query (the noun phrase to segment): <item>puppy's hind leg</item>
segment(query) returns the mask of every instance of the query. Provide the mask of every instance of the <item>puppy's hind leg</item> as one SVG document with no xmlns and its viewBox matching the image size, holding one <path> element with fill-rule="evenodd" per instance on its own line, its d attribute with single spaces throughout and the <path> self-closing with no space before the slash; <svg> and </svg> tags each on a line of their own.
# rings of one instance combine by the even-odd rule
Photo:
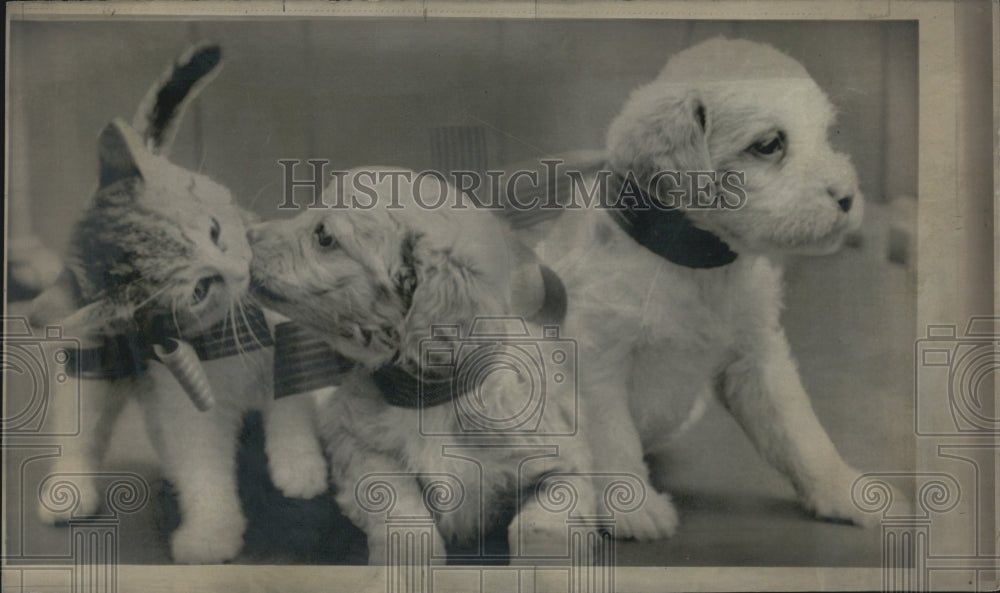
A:
<svg viewBox="0 0 1000 593">
<path fill-rule="evenodd" d="M 851 501 L 851 487 L 860 473 L 843 461 L 815 414 L 796 370 L 783 330 L 765 330 L 757 334 L 752 346 L 744 348 L 742 356 L 727 367 L 723 374 L 718 394 L 724 404 L 737 420 L 763 457 L 790 478 L 800 499 L 807 510 L 824 519 L 846 521 L 865 526 L 877 524 L 877 515 L 867 514 Z"/>
</svg>

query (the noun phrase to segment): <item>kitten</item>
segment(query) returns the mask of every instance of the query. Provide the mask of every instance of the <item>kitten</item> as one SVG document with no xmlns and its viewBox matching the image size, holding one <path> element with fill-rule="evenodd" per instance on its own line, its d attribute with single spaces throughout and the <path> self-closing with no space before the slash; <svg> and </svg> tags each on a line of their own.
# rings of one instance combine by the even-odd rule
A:
<svg viewBox="0 0 1000 593">
<path fill-rule="evenodd" d="M 99 186 L 88 209 L 74 228 L 62 277 L 33 302 L 33 325 L 61 325 L 65 335 L 82 340 L 79 362 L 84 371 L 63 385 L 52 381 L 53 414 L 59 424 L 80 405 L 80 435 L 64 442 L 54 470 L 76 486 L 75 506 L 54 504 L 60 493 L 42 491 L 41 519 L 49 524 L 94 514 L 101 503 L 96 479 L 114 421 L 129 396 L 137 397 L 166 476 L 177 488 L 182 519 L 170 542 L 175 562 L 212 563 L 231 559 L 239 553 L 246 524 L 238 496 L 235 465 L 239 430 L 246 410 L 260 409 L 265 417 L 266 447 L 274 483 L 288 496 L 312 497 L 326 490 L 326 463 L 313 432 L 315 422 L 310 397 L 295 397 L 272 401 L 272 353 L 268 331 L 258 310 L 244 306 L 251 254 L 246 238 L 245 217 L 226 188 L 204 176 L 171 164 L 164 156 L 184 107 L 217 69 L 221 54 L 218 46 L 197 46 L 180 59 L 147 94 L 131 126 L 117 119 L 106 127 L 99 138 Z M 173 373 L 150 353 L 151 349 L 202 343 L 209 328 L 214 339 L 227 338 L 231 355 L 188 364 L 193 371 L 202 371 L 215 401 L 209 411 L 198 410 Z"/>
</svg>

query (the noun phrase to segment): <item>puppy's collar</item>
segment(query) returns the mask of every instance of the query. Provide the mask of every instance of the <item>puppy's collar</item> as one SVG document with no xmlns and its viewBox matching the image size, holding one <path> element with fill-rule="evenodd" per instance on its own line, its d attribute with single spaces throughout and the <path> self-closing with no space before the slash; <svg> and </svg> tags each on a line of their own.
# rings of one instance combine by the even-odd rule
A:
<svg viewBox="0 0 1000 593">
<path fill-rule="evenodd" d="M 665 209 L 652 206 L 652 199 L 643 188 L 619 176 L 618 184 L 631 183 L 630 190 L 639 194 L 648 206 L 638 210 L 637 205 L 625 204 L 619 209 L 609 210 L 612 219 L 639 244 L 674 264 L 695 269 L 704 269 L 725 266 L 736 260 L 737 256 L 722 239 L 710 232 L 694 226 L 682 210 L 674 209 Z"/>
<path fill-rule="evenodd" d="M 453 377 L 446 377 L 439 379 L 420 378 L 399 366 L 393 365 L 386 365 L 377 369 L 373 373 L 373 379 L 386 402 L 393 406 L 409 408 L 425 408 L 444 404 L 471 391 L 471 384 L 469 389 L 460 389 Z"/>
<path fill-rule="evenodd" d="M 235 325 L 227 320 L 214 325 L 201 334 L 189 337 L 179 337 L 172 315 L 165 313 L 150 315 L 143 320 L 135 331 L 106 338 L 102 344 L 93 348 L 67 350 L 66 367 L 68 375 L 88 379 L 112 379 L 143 374 L 148 370 L 148 360 L 160 360 L 154 350 L 153 345 L 165 345 L 172 340 L 182 340 L 191 345 L 200 360 L 205 361 L 228 357 L 270 346 L 273 342 L 262 311 L 254 306 L 245 309 L 246 315 L 238 318 Z"/>
<path fill-rule="evenodd" d="M 325 387 L 339 386 L 348 372 L 358 366 L 356 362 L 332 349 L 323 338 L 292 322 L 285 322 L 275 327 L 274 398 L 290 396 Z M 399 365 L 387 364 L 372 371 L 372 379 L 387 403 L 394 406 L 409 408 L 425 408 L 444 404 L 473 390 L 475 385 L 465 382 L 460 386 L 453 376 L 437 378 L 422 377 L 418 368 L 416 373 Z M 540 265 L 545 294 L 543 305 L 527 320 L 541 324 L 557 324 L 564 320 L 568 306 L 566 289 L 561 280 L 551 269 Z"/>
</svg>

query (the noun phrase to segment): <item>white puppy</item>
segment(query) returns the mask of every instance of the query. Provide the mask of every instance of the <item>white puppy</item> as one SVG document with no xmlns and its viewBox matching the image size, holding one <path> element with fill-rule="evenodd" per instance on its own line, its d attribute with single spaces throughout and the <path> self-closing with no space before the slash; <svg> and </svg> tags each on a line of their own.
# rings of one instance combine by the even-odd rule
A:
<svg viewBox="0 0 1000 593">
<path fill-rule="evenodd" d="M 825 254 L 839 247 L 845 235 L 860 224 L 863 202 L 849 157 L 833 151 L 826 138 L 835 112 L 824 94 L 799 63 L 771 47 L 749 41 L 713 39 L 675 55 L 655 81 L 636 90 L 609 129 L 607 162 L 617 175 L 611 194 L 626 185 L 629 173 L 642 192 L 659 171 L 744 173 L 743 200 L 737 191 L 727 194 L 728 208 L 696 209 L 682 206 L 683 214 L 633 208 L 628 213 L 592 207 L 566 209 L 554 222 L 526 227 L 523 237 L 567 285 L 570 306 L 563 332 L 580 342 L 581 429 L 596 443 L 613 433 L 615 446 L 592 446 L 598 470 L 628 471 L 648 481 L 644 455 L 655 456 L 681 429 L 691 425 L 714 394 L 736 418 L 761 454 L 789 478 L 806 509 L 821 517 L 863 524 L 872 519 L 851 503 L 850 489 L 859 472 L 843 461 L 817 419 L 799 379 L 780 320 L 782 304 L 782 254 Z M 641 511 L 619 517 L 616 535 L 648 539 L 672 535 L 678 519 L 667 493 L 648 497 Z M 677 204 L 666 192 L 691 193 L 663 177 L 644 197 Z M 707 194 L 710 198 L 722 191 L 717 184 Z"/>
<path fill-rule="evenodd" d="M 337 500 L 343 512 L 367 534 L 370 562 L 400 561 L 390 535 L 391 519 L 434 518 L 438 531 L 425 543 L 440 560 L 446 542 L 473 543 L 515 505 L 518 513 L 509 530 L 512 555 L 565 554 L 568 520 L 565 512 L 544 506 L 545 493 L 519 498 L 537 488 L 561 488 L 545 476 L 582 473 L 589 468 L 589 452 L 554 435 L 572 435 L 576 395 L 570 383 L 548 382 L 538 417 L 520 414 L 539 393 L 532 393 L 531 363 L 513 373 L 506 363 L 528 355 L 542 328 L 528 323 L 529 338 L 496 317 L 525 312 L 526 303 L 539 301 L 517 287 L 525 286 L 525 250 L 510 246 L 501 220 L 485 210 L 425 209 L 415 204 L 409 183 L 401 183 L 395 192 L 387 178 L 375 186 L 378 198 L 374 209 L 309 210 L 292 219 L 262 224 L 251 230 L 253 291 L 262 301 L 322 337 L 331 347 L 359 364 L 327 400 L 318 418 L 329 454 Z M 577 482 L 575 514 L 594 517 L 597 502 L 589 478 Z M 446 362 L 438 381 L 427 383 L 429 363 L 422 355 L 428 345 L 463 362 Z M 421 390 L 430 384 L 464 390 L 455 397 L 420 409 Z M 456 325 L 458 330 L 431 343 L 433 325 Z M 470 333 L 491 336 L 485 340 L 466 339 Z M 347 175 L 346 184 L 351 186 L 358 170 Z M 570 365 L 559 372 L 573 373 Z"/>
</svg>

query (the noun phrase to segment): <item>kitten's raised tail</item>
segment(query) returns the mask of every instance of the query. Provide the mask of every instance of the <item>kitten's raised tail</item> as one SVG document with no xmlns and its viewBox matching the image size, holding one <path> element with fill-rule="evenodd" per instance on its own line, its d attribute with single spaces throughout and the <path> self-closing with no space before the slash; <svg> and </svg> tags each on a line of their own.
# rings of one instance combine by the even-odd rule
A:
<svg viewBox="0 0 1000 593">
<path fill-rule="evenodd" d="M 152 86 L 141 101 L 132 122 L 133 128 L 142 136 L 151 152 L 158 154 L 165 154 L 169 151 L 184 111 L 201 89 L 217 75 L 221 59 L 221 49 L 218 44 L 203 42 L 195 45 L 177 59 Z"/>
</svg>

